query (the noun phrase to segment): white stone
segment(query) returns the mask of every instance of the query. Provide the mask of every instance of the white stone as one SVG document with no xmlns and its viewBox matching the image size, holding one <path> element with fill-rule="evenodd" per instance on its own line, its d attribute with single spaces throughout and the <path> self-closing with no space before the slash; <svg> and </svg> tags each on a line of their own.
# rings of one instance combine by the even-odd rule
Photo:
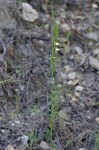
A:
<svg viewBox="0 0 99 150">
<path fill-rule="evenodd" d="M 79 46 L 75 46 L 74 49 L 77 54 L 81 55 L 83 52 L 83 51 Z"/>
<path fill-rule="evenodd" d="M 83 87 L 79 85 L 75 87 L 75 91 L 80 92 L 82 92 L 84 88 L 85 87 Z"/>
<path fill-rule="evenodd" d="M 71 101 L 73 102 L 77 102 L 78 100 L 78 98 L 74 96 L 73 96 Z"/>
<path fill-rule="evenodd" d="M 79 81 L 78 79 L 77 79 L 73 81 L 73 86 L 77 85 Z"/>
<path fill-rule="evenodd" d="M 1 132 L 3 133 L 7 130 L 2 129 L 1 128 Z"/>
<path fill-rule="evenodd" d="M 75 92 L 74 95 L 74 96 L 79 97 L 80 97 L 81 94 L 79 92 Z"/>
<path fill-rule="evenodd" d="M 39 41 L 38 43 L 39 47 L 43 47 L 44 45 L 44 41 L 40 40 Z"/>
<path fill-rule="evenodd" d="M 64 67 L 64 72 L 66 72 L 66 73 L 73 70 L 69 65 L 65 66 Z"/>
<path fill-rule="evenodd" d="M 37 18 L 38 20 L 39 15 L 37 11 L 34 9 L 33 8 L 30 4 L 23 2 L 22 5 L 22 17 L 25 21 L 34 22 Z"/>
<path fill-rule="evenodd" d="M 67 85 L 73 85 L 73 81 L 72 80 L 68 80 L 70 81 L 67 81 Z"/>
<path fill-rule="evenodd" d="M 22 85 L 19 86 L 19 87 L 22 92 L 24 90 L 24 86 Z"/>
<path fill-rule="evenodd" d="M 70 26 L 69 25 L 65 23 L 66 24 L 61 24 L 61 29 L 65 34 L 66 31 L 70 31 Z"/>
<path fill-rule="evenodd" d="M 77 63 L 80 64 L 81 62 L 81 58 L 83 57 L 77 54 L 74 54 L 74 58 Z"/>
<path fill-rule="evenodd" d="M 99 117 L 98 117 L 94 119 L 96 120 L 96 121 L 99 125 Z"/>
<path fill-rule="evenodd" d="M 40 147 L 44 150 L 49 150 L 49 148 L 48 144 L 44 141 L 43 141 L 40 143 Z"/>
<path fill-rule="evenodd" d="M 98 5 L 95 3 L 93 3 L 92 6 L 95 10 L 96 9 L 98 8 Z"/>
<path fill-rule="evenodd" d="M 12 145 L 8 145 L 6 149 L 4 150 L 15 150 Z"/>
<path fill-rule="evenodd" d="M 85 148 L 79 148 L 81 149 L 77 149 L 80 150 L 88 150 Z"/>
<path fill-rule="evenodd" d="M 56 24 L 60 25 L 61 23 L 59 18 L 58 18 L 55 20 Z"/>
<path fill-rule="evenodd" d="M 75 72 L 72 72 L 68 74 L 68 78 L 69 80 L 73 80 L 76 79 L 77 76 Z"/>
<path fill-rule="evenodd" d="M 67 81 L 67 83 L 65 84 L 72 86 L 70 85 L 74 86 L 78 84 L 79 80 L 75 79 L 77 80 L 71 80 Z"/>
<path fill-rule="evenodd" d="M 91 55 L 89 58 L 89 62 L 91 67 L 97 70 L 99 70 L 99 61 L 93 57 Z"/>
<path fill-rule="evenodd" d="M 91 120 L 92 119 L 90 115 L 86 116 L 88 120 Z"/>
<path fill-rule="evenodd" d="M 99 48 L 97 48 L 93 50 L 93 55 L 98 55 L 99 53 Z"/>
<path fill-rule="evenodd" d="M 22 123 L 18 120 L 13 121 L 16 123 L 14 124 L 20 125 Z"/>
<path fill-rule="evenodd" d="M 70 58 L 70 60 L 74 60 L 74 55 L 71 55 Z"/>
<path fill-rule="evenodd" d="M 22 144 L 26 146 L 27 144 L 28 146 L 28 142 L 29 138 L 27 135 L 23 135 L 21 138 L 21 140 Z"/>
</svg>

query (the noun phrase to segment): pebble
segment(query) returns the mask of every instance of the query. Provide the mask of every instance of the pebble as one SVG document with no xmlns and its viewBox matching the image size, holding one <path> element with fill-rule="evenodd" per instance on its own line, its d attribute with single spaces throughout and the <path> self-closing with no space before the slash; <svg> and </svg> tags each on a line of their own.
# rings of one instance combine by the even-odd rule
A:
<svg viewBox="0 0 99 150">
<path fill-rule="evenodd" d="M 37 48 L 43 48 L 44 46 L 44 41 L 40 40 L 38 42 L 35 38 L 33 41 L 35 44 L 34 45 L 39 47 Z"/>
<path fill-rule="evenodd" d="M 61 29 L 63 33 L 66 33 L 66 31 L 70 31 L 71 30 L 69 25 L 65 23 L 63 24 L 61 24 Z"/>
<path fill-rule="evenodd" d="M 85 106 L 86 105 L 82 102 L 81 101 L 80 105 L 83 109 Z"/>
<path fill-rule="evenodd" d="M 88 120 L 91 120 L 93 118 L 89 115 L 87 116 L 86 116 Z"/>
<path fill-rule="evenodd" d="M 60 20 L 56 19 L 55 22 L 56 24 L 60 25 L 60 23 L 61 25 Z"/>
<path fill-rule="evenodd" d="M 73 96 L 71 101 L 73 102 L 77 102 L 78 101 L 77 97 L 74 96 L 74 98 Z"/>
<path fill-rule="evenodd" d="M 98 117 L 94 119 L 96 120 L 96 121 L 99 125 L 99 117 Z"/>
<path fill-rule="evenodd" d="M 87 34 L 85 34 L 85 37 L 89 39 L 89 40 L 93 40 L 97 42 L 98 42 L 99 36 L 99 34 L 96 32 L 91 32 Z"/>
<path fill-rule="evenodd" d="M 74 54 L 74 58 L 78 65 L 81 61 L 81 58 L 78 54 Z"/>
<path fill-rule="evenodd" d="M 89 62 L 91 67 L 97 70 L 99 70 L 99 60 L 95 59 L 94 57 L 90 56 L 89 58 Z"/>
<path fill-rule="evenodd" d="M 75 72 L 72 72 L 68 74 L 68 79 L 71 80 L 75 80 L 77 76 Z"/>
<path fill-rule="evenodd" d="M 40 144 L 40 148 L 42 148 L 44 150 L 49 150 L 49 148 L 48 144 L 44 141 L 43 140 Z"/>
<path fill-rule="evenodd" d="M 97 9 L 98 7 L 99 6 L 95 3 L 93 3 L 92 6 L 92 8 Z"/>
<path fill-rule="evenodd" d="M 77 149 L 80 150 L 89 150 L 85 148 L 79 148 L 81 149 Z"/>
<path fill-rule="evenodd" d="M 99 54 L 99 48 L 97 48 L 93 50 L 93 55 L 96 56 Z"/>
<path fill-rule="evenodd" d="M 70 58 L 70 60 L 74 60 L 74 55 L 71 55 Z"/>
<path fill-rule="evenodd" d="M 24 86 L 22 85 L 19 86 L 19 87 L 22 92 L 24 90 Z M 17 88 L 16 91 L 18 90 Z"/>
<path fill-rule="evenodd" d="M 28 142 L 29 138 L 27 135 L 23 135 L 21 138 L 21 140 L 22 144 L 26 146 L 27 144 L 28 146 Z"/>
<path fill-rule="evenodd" d="M 75 46 L 74 49 L 77 54 L 81 55 L 83 52 L 83 51 L 79 46 Z"/>
<path fill-rule="evenodd" d="M 77 85 L 79 81 L 78 79 L 77 79 L 73 81 L 73 86 Z"/>
<path fill-rule="evenodd" d="M 12 145 L 8 145 L 6 149 L 4 150 L 15 150 Z"/>
<path fill-rule="evenodd" d="M 23 2 L 22 5 L 22 17 L 25 21 L 32 22 L 34 22 L 37 18 L 38 20 L 39 15 L 37 11 L 34 9 L 33 8 L 30 4 Z"/>
<path fill-rule="evenodd" d="M 72 86 L 74 86 L 78 84 L 79 80 L 77 79 L 73 81 L 71 80 L 67 81 L 67 83 L 65 84 Z"/>
<path fill-rule="evenodd" d="M 78 84 L 75 88 L 75 91 L 80 92 L 82 92 L 84 88 L 85 87 L 83 87 L 79 85 Z"/>
<path fill-rule="evenodd" d="M 13 126 L 21 126 L 22 125 L 20 121 L 19 120 L 15 120 L 13 121 L 9 121 L 9 124 L 10 122 L 11 126 L 15 127 Z"/>
<path fill-rule="evenodd" d="M 72 80 L 68 80 L 70 81 L 67 81 L 67 85 L 73 85 L 73 81 Z"/>
<path fill-rule="evenodd" d="M 1 132 L 4 133 L 7 131 L 3 129 L 2 130 L 1 128 Z"/>
<path fill-rule="evenodd" d="M 66 73 L 73 70 L 69 65 L 65 66 L 64 67 L 64 72 Z"/>
<path fill-rule="evenodd" d="M 44 42 L 45 41 L 39 40 L 38 45 L 39 43 L 39 47 L 44 47 Z"/>
<path fill-rule="evenodd" d="M 80 97 L 81 94 L 79 92 L 75 92 L 74 95 L 74 96 L 79 97 Z"/>
</svg>

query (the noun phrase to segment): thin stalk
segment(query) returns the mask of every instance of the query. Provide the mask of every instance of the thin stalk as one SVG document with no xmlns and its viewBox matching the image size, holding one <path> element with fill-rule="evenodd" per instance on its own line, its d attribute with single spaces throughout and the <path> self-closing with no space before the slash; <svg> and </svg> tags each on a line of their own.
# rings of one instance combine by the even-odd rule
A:
<svg viewBox="0 0 99 150">
<path fill-rule="evenodd" d="M 55 85 L 54 80 L 55 70 L 55 66 L 56 52 L 56 44 L 58 36 L 58 25 L 56 24 L 54 24 L 53 32 L 52 45 L 52 49 L 50 62 L 51 72 L 51 78 L 52 82 L 51 89 L 50 99 L 51 103 L 50 114 L 50 136 L 51 146 L 50 144 L 51 150 L 53 149 L 53 142 L 52 144 L 53 138 L 52 140 L 53 132 L 53 113 L 55 108 L 54 103 L 55 105 L 54 101 L 55 103 L 55 96 L 54 89 Z"/>
</svg>

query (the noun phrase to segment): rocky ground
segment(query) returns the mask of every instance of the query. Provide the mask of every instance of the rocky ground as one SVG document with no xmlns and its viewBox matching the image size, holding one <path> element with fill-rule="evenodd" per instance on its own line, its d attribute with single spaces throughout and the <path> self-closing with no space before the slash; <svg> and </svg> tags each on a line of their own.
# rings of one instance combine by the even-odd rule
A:
<svg viewBox="0 0 99 150">
<path fill-rule="evenodd" d="M 93 2 L 89 1 L 74 0 L 52 1 L 44 0 L 35 2 L 32 0 L 28 0 L 27 3 L 31 5 L 35 10 L 34 20 L 30 21 L 31 18 L 27 17 L 23 11 L 22 3 L 19 1 L 7 0 L 1 0 L 0 3 L 0 150 L 45 150 L 50 149 L 49 127 L 50 105 L 51 74 L 50 62 L 51 52 L 52 29 L 55 21 L 59 25 L 58 46 L 59 50 L 57 56 L 55 66 L 55 80 L 59 88 L 58 97 L 56 94 L 56 100 L 58 104 L 57 111 L 57 115 L 53 123 L 53 150 L 98 150 L 97 140 L 99 140 L 98 134 L 99 126 L 99 32 L 99 1 L 97 0 Z"/>
</svg>

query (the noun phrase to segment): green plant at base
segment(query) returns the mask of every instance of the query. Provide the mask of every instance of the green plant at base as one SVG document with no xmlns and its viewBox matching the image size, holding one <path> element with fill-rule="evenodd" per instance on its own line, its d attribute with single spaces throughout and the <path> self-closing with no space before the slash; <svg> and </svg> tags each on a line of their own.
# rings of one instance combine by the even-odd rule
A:
<svg viewBox="0 0 99 150">
<path fill-rule="evenodd" d="M 35 103 L 32 108 L 31 107 L 32 112 L 36 113 L 40 113 L 37 105 Z"/>
<path fill-rule="evenodd" d="M 73 144 L 73 140 L 72 139 L 68 139 L 66 143 L 68 144 L 66 144 L 68 148 L 71 148 Z"/>
<path fill-rule="evenodd" d="M 31 145 L 28 147 L 32 147 L 34 146 L 32 145 L 37 143 L 37 137 L 33 134 L 35 133 L 30 132 L 28 135 L 30 143 L 29 145 Z"/>
<path fill-rule="evenodd" d="M 95 146 L 94 150 L 99 150 L 99 132 L 95 134 Z"/>
<path fill-rule="evenodd" d="M 10 113 L 10 119 L 13 120 L 16 115 L 16 113 L 12 110 Z"/>
</svg>

